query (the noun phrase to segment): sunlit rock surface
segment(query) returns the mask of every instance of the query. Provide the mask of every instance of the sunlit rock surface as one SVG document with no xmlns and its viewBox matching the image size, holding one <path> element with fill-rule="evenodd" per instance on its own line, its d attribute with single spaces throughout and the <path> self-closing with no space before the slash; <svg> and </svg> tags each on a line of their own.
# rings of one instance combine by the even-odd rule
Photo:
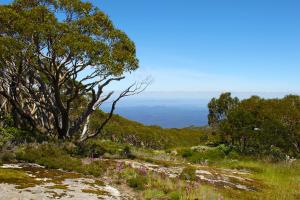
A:
<svg viewBox="0 0 300 200">
<path fill-rule="evenodd" d="M 103 182 L 93 178 L 79 177 L 82 175 L 74 173 L 66 172 L 59 170 L 49 170 L 45 169 L 41 166 L 34 164 L 27 164 L 22 163 L 18 164 L 6 164 L 0 167 L 6 169 L 22 170 L 27 174 L 30 179 L 27 187 L 23 182 L 21 186 L 16 180 L 16 183 L 0 183 L 0 200 L 28 200 L 37 199 L 46 200 L 57 199 L 66 200 L 70 199 L 75 200 L 90 200 L 105 199 L 109 200 L 130 199 L 125 196 L 122 196 L 120 191 L 116 188 Z"/>
</svg>

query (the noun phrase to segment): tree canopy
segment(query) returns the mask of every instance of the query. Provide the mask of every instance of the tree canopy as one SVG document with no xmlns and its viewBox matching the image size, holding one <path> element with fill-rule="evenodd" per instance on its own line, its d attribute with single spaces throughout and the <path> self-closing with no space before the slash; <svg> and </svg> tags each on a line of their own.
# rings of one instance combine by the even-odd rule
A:
<svg viewBox="0 0 300 200">
<path fill-rule="evenodd" d="M 299 155 L 300 151 L 300 96 L 293 95 L 289 95 L 281 99 L 265 99 L 255 96 L 240 101 L 236 101 L 236 105 L 230 107 L 221 113 L 226 113 L 226 117 L 221 118 L 218 122 L 217 128 L 220 135 L 224 142 L 239 147 L 240 150 L 246 152 L 269 152 L 273 149 L 278 148 L 282 151 L 290 155 Z M 213 99 L 209 104 L 210 115 L 215 112 L 216 109 L 221 105 L 215 106 L 215 102 L 222 102 L 225 95 L 231 102 L 232 98 L 229 93 L 221 95 L 219 99 Z"/>
<path fill-rule="evenodd" d="M 133 84 L 120 93 L 112 102 L 111 112 L 95 132 L 89 134 L 86 130 L 90 115 L 104 102 L 112 97 L 113 92 L 106 93 L 104 90 L 110 83 L 124 79 L 124 74 L 136 70 L 138 66 L 135 46 L 125 33 L 115 27 L 108 16 L 90 3 L 77 0 L 15 0 L 12 4 L 0 6 L 0 90 L 1 110 L 11 114 L 16 127 L 24 126 L 45 133 L 54 135 L 62 139 L 76 135 L 81 129 L 85 129 L 80 138 L 85 139 L 99 134 L 111 116 L 117 102 L 123 97 L 137 93 L 143 89 L 144 84 Z"/>
</svg>

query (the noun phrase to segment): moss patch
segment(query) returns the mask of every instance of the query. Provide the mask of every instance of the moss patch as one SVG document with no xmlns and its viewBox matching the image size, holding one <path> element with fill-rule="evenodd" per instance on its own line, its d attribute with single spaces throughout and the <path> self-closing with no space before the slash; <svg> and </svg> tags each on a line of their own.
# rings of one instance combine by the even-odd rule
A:
<svg viewBox="0 0 300 200">
<path fill-rule="evenodd" d="M 35 179 L 29 176 L 26 172 L 16 169 L 1 169 L 0 167 L 0 183 L 5 183 L 17 185 L 16 186 L 17 189 L 22 189 L 30 187 L 33 187 L 42 183 L 42 181 L 35 180 Z"/>
<path fill-rule="evenodd" d="M 93 187 L 100 186 L 105 186 L 105 183 L 103 181 L 99 180 L 95 180 L 94 182 L 82 182 L 85 184 Z"/>
<path fill-rule="evenodd" d="M 103 195 L 107 196 L 110 194 L 106 191 L 105 191 L 98 189 L 82 189 L 81 191 L 85 193 L 96 194 L 98 196 L 105 196 Z"/>
<path fill-rule="evenodd" d="M 48 186 L 45 188 L 52 189 L 56 189 L 67 190 L 68 188 L 68 186 L 67 185 L 57 184 L 52 186 Z"/>
<path fill-rule="evenodd" d="M 82 175 L 78 173 L 68 172 L 52 169 L 48 169 L 32 167 L 26 167 L 22 169 L 32 174 L 37 178 L 46 180 L 46 182 L 52 182 L 56 184 L 62 184 L 62 182 L 66 179 L 72 179 L 81 178 L 82 176 Z"/>
</svg>

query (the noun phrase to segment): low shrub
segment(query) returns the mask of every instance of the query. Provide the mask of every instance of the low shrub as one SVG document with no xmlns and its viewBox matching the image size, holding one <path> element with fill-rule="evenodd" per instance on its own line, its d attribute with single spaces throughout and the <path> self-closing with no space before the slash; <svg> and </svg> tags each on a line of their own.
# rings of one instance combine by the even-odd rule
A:
<svg viewBox="0 0 300 200">
<path fill-rule="evenodd" d="M 102 161 L 95 161 L 91 163 L 83 166 L 82 167 L 80 171 L 85 174 L 92 175 L 98 177 L 104 174 L 106 171 L 108 167 L 108 164 L 106 162 Z"/>
<path fill-rule="evenodd" d="M 286 156 L 281 149 L 277 147 L 272 145 L 270 148 L 270 152 L 271 160 L 275 162 L 281 161 L 285 159 L 286 157 Z"/>
<path fill-rule="evenodd" d="M 15 139 L 14 132 L 17 129 L 8 129 L 0 128 L 0 149 L 1 151 L 3 147 L 9 143 L 10 143 Z"/>
<path fill-rule="evenodd" d="M 226 155 L 227 155 L 231 152 L 232 148 L 230 146 L 223 144 L 221 144 L 216 147 L 218 151 L 222 152 Z"/>
<path fill-rule="evenodd" d="M 181 198 L 181 193 L 178 191 L 172 191 L 174 192 L 170 192 L 168 195 L 169 199 L 172 200 L 180 200 Z"/>
<path fill-rule="evenodd" d="M 143 190 L 144 189 L 146 184 L 147 184 L 147 177 L 142 175 L 136 174 L 136 176 L 132 177 L 127 180 L 128 185 L 133 188 L 140 190 Z"/>
<path fill-rule="evenodd" d="M 129 146 L 125 146 L 122 152 L 122 156 L 126 158 L 133 159 L 135 158 L 135 156 L 131 151 L 130 147 Z"/>
<path fill-rule="evenodd" d="M 3 163 L 7 163 L 12 161 L 15 160 L 15 155 L 13 151 L 2 151 L 0 154 L 0 162 Z"/>
<path fill-rule="evenodd" d="M 185 167 L 179 177 L 184 180 L 186 180 L 195 181 L 196 179 L 196 172 L 195 174 L 196 169 L 194 167 L 188 166 L 186 167 Z"/>
<path fill-rule="evenodd" d="M 184 158 L 191 157 L 193 155 L 193 151 L 190 149 L 186 149 L 188 150 L 184 150 L 182 153 L 182 157 Z"/>
<path fill-rule="evenodd" d="M 166 199 L 166 196 L 164 192 L 160 190 L 156 189 L 149 189 L 144 191 L 144 195 L 143 195 L 146 200 L 160 199 L 164 198 L 162 199 Z"/>
<path fill-rule="evenodd" d="M 16 153 L 16 158 L 20 160 L 23 160 L 29 162 L 34 162 L 38 164 L 42 165 L 48 168 L 52 168 L 56 169 L 61 168 L 65 170 L 74 171 L 78 170 L 80 168 L 81 164 L 81 160 L 77 158 L 72 157 L 64 151 L 62 147 L 60 146 L 61 145 L 45 143 L 47 144 L 35 144 L 25 145 L 19 148 Z"/>
<path fill-rule="evenodd" d="M 143 190 L 148 182 L 148 178 L 149 174 L 145 174 L 141 173 L 137 170 L 130 168 L 125 168 L 119 175 L 119 179 L 122 179 L 126 181 L 128 185 L 129 186 L 138 190 Z"/>
<path fill-rule="evenodd" d="M 227 156 L 228 158 L 232 159 L 236 159 L 240 158 L 240 155 L 237 151 L 233 150 L 232 151 L 231 150 Z"/>
<path fill-rule="evenodd" d="M 102 156 L 106 157 L 123 158 L 134 158 L 134 155 L 133 155 L 129 146 L 121 144 L 119 144 L 106 140 L 94 139 L 96 140 L 90 140 L 84 143 L 77 146 L 76 154 L 80 156 L 87 157 L 98 158 Z"/>
</svg>

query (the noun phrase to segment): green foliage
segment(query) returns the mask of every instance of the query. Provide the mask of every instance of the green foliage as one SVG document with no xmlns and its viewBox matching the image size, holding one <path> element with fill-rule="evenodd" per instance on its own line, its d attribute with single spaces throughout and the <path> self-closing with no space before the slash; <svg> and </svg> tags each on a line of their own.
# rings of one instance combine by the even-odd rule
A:
<svg viewBox="0 0 300 200">
<path fill-rule="evenodd" d="M 9 150 L 2 150 L 2 152 L 0 152 L 0 165 L 1 163 L 1 162 L 6 163 L 7 163 L 11 162 L 15 160 L 15 153 L 13 151 Z"/>
<path fill-rule="evenodd" d="M 109 140 L 93 139 L 95 140 L 89 140 L 76 146 L 73 154 L 80 155 L 78 156 L 97 158 L 102 157 L 100 156 L 108 157 L 110 156 L 118 158 L 128 158 L 132 159 L 135 158 L 135 157 L 131 151 L 131 147 L 127 145 L 123 144 L 118 144 L 113 142 Z"/>
<path fill-rule="evenodd" d="M 125 146 L 122 152 L 122 156 L 126 158 L 134 159 L 135 157 L 135 156 L 131 151 L 130 147 L 128 146 L 129 145 Z"/>
<path fill-rule="evenodd" d="M 147 200 L 159 199 L 164 198 L 166 197 L 165 193 L 163 191 L 156 189 L 147 189 L 149 190 L 145 190 L 144 193 L 144 198 Z"/>
<path fill-rule="evenodd" d="M 5 113 L 5 111 L 0 110 L 0 126 L 2 126 L 4 128 L 8 127 L 12 127 L 13 125 L 13 119 L 12 115 Z M 1 98 L 0 100 L 1 102 Z"/>
<path fill-rule="evenodd" d="M 184 158 L 191 157 L 193 155 L 193 151 L 191 149 L 187 149 L 183 151 L 182 154 L 183 159 Z"/>
<path fill-rule="evenodd" d="M 4 128 L 0 127 L 0 150 L 5 147 L 11 148 L 15 145 L 17 144 L 28 143 L 38 141 L 42 141 L 46 139 L 46 137 L 34 132 L 20 129 L 13 127 L 8 127 Z"/>
<path fill-rule="evenodd" d="M 107 165 L 108 166 L 105 162 L 101 161 L 95 161 L 87 165 L 81 167 L 84 167 L 79 171 L 84 173 L 87 174 L 92 175 L 96 177 L 99 177 L 104 174 L 104 173 L 107 169 Z"/>
<path fill-rule="evenodd" d="M 103 143 L 101 141 L 97 140 L 90 140 L 86 142 L 77 146 L 77 154 L 80 155 L 87 157 L 99 157 L 103 155 L 106 151 L 103 146 Z"/>
<path fill-rule="evenodd" d="M 271 146 L 270 150 L 270 154 L 271 156 L 273 161 L 278 161 L 283 160 L 287 157 L 286 156 L 282 151 L 281 149 L 275 146 Z"/>
<path fill-rule="evenodd" d="M 15 127 L 22 127 L 23 129 L 36 130 L 46 135 L 54 135 L 60 139 L 77 138 L 83 125 L 94 111 L 93 107 L 107 100 L 110 96 L 105 97 L 103 89 L 112 82 L 122 80 L 124 74 L 136 70 L 139 66 L 134 42 L 122 31 L 116 28 L 106 14 L 89 2 L 78 0 L 36 0 L 32 1 L 24 0 L 16 0 L 7 5 L 0 5 L 0 53 L 1 57 L 0 62 L 1 101 L 5 98 L 5 112 L 12 116 Z M 4 121 L 1 110 L 0 124 Z M 121 98 L 128 95 L 128 89 Z M 95 86 L 99 86 L 97 92 Z M 101 131 L 103 126 L 99 126 Z M 73 111 L 77 109 L 82 111 Z"/>
<path fill-rule="evenodd" d="M 108 139 L 114 142 L 121 143 L 130 144 L 137 147 L 142 147 L 154 149 L 166 149 L 176 147 L 193 146 L 205 143 L 207 139 L 203 140 L 203 136 L 206 138 L 210 130 L 205 128 L 188 128 L 176 129 L 178 128 L 167 129 L 156 126 L 146 126 L 142 124 L 129 120 L 115 114 L 111 120 L 105 128 L 104 133 L 101 137 Z M 98 122 L 103 120 L 104 115 L 93 115 L 91 121 L 95 124 L 91 126 L 91 132 L 95 126 L 96 127 Z"/>
<path fill-rule="evenodd" d="M 32 144 L 26 145 L 24 146 L 19 148 L 16 154 L 17 159 L 39 164 L 49 168 L 59 169 L 60 168 L 67 170 L 72 171 L 80 170 L 81 164 L 81 163 L 80 159 L 72 157 L 64 151 L 62 147 L 58 144 L 37 144 Z"/>
<path fill-rule="evenodd" d="M 14 140 L 15 136 L 14 136 L 15 134 L 14 133 L 16 129 L 8 129 L 0 128 L 0 149 L 2 149 L 8 142 L 12 142 Z"/>
<path fill-rule="evenodd" d="M 218 99 L 214 98 L 209 102 L 208 106 L 209 110 L 208 121 L 209 125 L 213 127 L 218 126 L 219 123 L 223 120 L 227 118 L 227 113 L 237 105 L 239 101 L 236 97 L 234 98 L 231 97 L 231 93 L 222 93 Z"/>
<path fill-rule="evenodd" d="M 217 132 L 221 136 L 223 143 L 231 144 L 233 146 L 237 146 L 239 151 L 243 152 L 245 154 L 269 154 L 274 157 L 277 156 L 277 160 L 286 158 L 278 152 L 292 156 L 300 156 L 300 96 L 289 95 L 281 99 L 262 99 L 256 96 L 237 102 L 235 106 L 227 107 L 227 110 L 222 113 L 223 118 L 218 118 Z M 213 99 L 211 104 L 219 103 L 223 99 L 224 94 L 218 99 Z M 271 148 L 273 147 L 280 148 L 275 150 Z M 208 106 L 218 109 L 211 105 Z"/>
<path fill-rule="evenodd" d="M 181 193 L 178 191 L 172 191 L 174 192 L 170 192 L 168 195 L 168 196 L 170 199 L 171 200 L 180 200 L 181 198 Z"/>
<path fill-rule="evenodd" d="M 148 182 L 148 177 L 146 177 L 150 174 L 144 174 L 138 173 L 135 169 L 129 168 L 127 168 L 121 172 L 120 177 L 124 179 L 126 179 L 125 180 L 129 186 L 138 190 L 143 190 Z"/>
<path fill-rule="evenodd" d="M 194 167 L 188 166 L 186 167 L 185 167 L 180 175 L 180 178 L 184 180 L 196 181 L 196 175 L 195 171 L 196 169 Z"/>
<path fill-rule="evenodd" d="M 146 184 L 147 184 L 147 177 L 146 177 L 142 175 L 137 174 L 137 175 L 128 179 L 127 182 L 129 186 L 138 190 L 142 190 L 144 189 Z"/>
<path fill-rule="evenodd" d="M 34 144 L 23 145 L 17 150 L 16 154 L 16 158 L 19 160 L 35 163 L 42 165 L 48 168 L 57 169 L 63 169 L 69 171 L 74 171 L 89 175 L 92 175 L 98 177 L 102 175 L 106 172 L 111 164 L 107 161 L 95 161 L 88 164 L 83 164 L 80 158 L 72 156 L 67 152 L 65 150 L 64 144 L 55 144 L 51 143 L 39 144 L 34 143 Z"/>
<path fill-rule="evenodd" d="M 216 147 L 198 146 L 197 146 L 186 149 L 182 149 L 181 152 L 182 157 L 185 158 L 191 162 L 198 163 L 207 162 L 209 163 L 218 161 L 227 158 L 235 158 L 239 157 L 239 153 L 236 152 L 233 147 L 230 147 L 223 144 L 220 145 Z"/>
</svg>

